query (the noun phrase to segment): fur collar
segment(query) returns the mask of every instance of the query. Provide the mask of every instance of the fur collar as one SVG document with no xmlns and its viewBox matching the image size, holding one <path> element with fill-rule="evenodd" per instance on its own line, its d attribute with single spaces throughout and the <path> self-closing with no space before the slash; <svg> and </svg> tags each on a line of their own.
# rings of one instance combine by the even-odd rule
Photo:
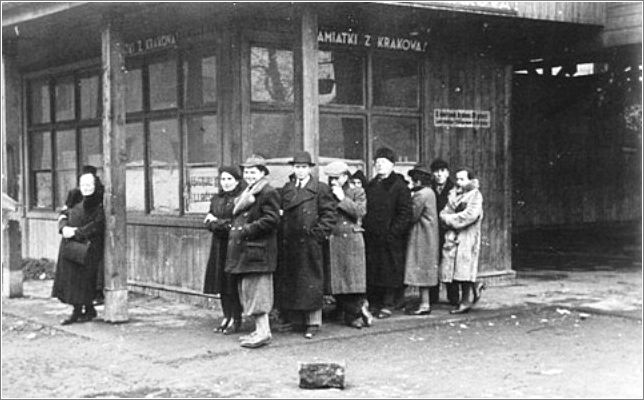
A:
<svg viewBox="0 0 644 400">
<path fill-rule="evenodd" d="M 233 211 L 233 215 L 236 215 L 248 209 L 254 204 L 256 200 L 255 195 L 259 193 L 269 182 L 264 178 L 262 178 L 241 192 L 240 196 L 235 199 L 235 205 Z"/>
</svg>

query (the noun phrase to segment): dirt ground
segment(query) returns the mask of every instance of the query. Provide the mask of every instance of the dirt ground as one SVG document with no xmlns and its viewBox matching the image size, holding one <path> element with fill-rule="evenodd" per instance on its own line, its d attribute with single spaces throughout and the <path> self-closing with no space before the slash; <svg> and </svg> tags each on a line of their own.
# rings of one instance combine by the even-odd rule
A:
<svg viewBox="0 0 644 400">
<path fill-rule="evenodd" d="M 98 342 L 9 315 L 2 316 L 2 398 L 47 397 L 263 397 L 279 398 L 428 397 L 529 397 L 642 398 L 642 319 L 558 311 L 552 306 L 466 322 L 453 322 L 378 334 L 312 342 L 300 341 L 283 341 L 258 350 L 236 349 L 226 353 L 215 353 L 181 359 L 160 359 L 130 352 L 124 341 Z M 345 361 L 347 366 L 346 389 L 305 390 L 298 388 L 298 361 Z"/>
</svg>

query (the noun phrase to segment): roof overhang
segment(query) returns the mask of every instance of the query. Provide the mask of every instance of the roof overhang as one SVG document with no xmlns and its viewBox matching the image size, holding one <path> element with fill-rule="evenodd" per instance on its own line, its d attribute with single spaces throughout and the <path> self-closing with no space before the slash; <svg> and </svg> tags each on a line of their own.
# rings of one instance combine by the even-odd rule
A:
<svg viewBox="0 0 644 400">
<path fill-rule="evenodd" d="M 67 11 L 85 4 L 88 2 L 7 2 L 2 4 L 2 26 L 6 27 L 49 16 L 57 13 Z"/>
</svg>

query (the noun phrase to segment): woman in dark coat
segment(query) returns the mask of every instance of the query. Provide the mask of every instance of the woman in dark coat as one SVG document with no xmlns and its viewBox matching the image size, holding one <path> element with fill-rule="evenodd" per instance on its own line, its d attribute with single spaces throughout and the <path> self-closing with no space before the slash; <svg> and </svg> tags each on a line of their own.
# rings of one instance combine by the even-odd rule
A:
<svg viewBox="0 0 644 400">
<path fill-rule="evenodd" d="M 102 203 L 104 190 L 101 181 L 94 173 L 83 173 L 79 179 L 79 188 L 84 199 L 68 210 L 65 216 L 61 215 L 59 222 L 59 231 L 64 238 L 61 242 L 52 292 L 52 296 L 58 298 L 61 302 L 73 305 L 73 311 L 70 317 L 61 322 L 64 326 L 79 321 L 87 321 L 93 319 L 97 314 L 92 302 L 96 295 L 97 273 L 103 254 L 105 219 Z M 63 248 L 67 240 L 90 243 L 85 262 L 81 264 L 63 258 Z"/>
<path fill-rule="evenodd" d="M 240 298 L 244 314 L 253 318 L 255 322 L 255 330 L 249 335 L 241 338 L 241 347 L 256 348 L 267 344 L 272 340 L 268 314 L 272 309 L 274 297 L 273 274 L 277 265 L 277 230 L 280 218 L 279 211 L 280 197 L 278 192 L 270 185 L 265 177 L 268 173 L 264 159 L 253 155 L 242 164 L 244 179 L 248 186 L 235 201 L 232 227 L 229 235 L 227 259 L 225 271 L 236 276 Z"/>
<path fill-rule="evenodd" d="M 242 322 L 241 307 L 235 276 L 225 273 L 225 268 L 228 240 L 233 214 L 234 200 L 247 187 L 241 178 L 241 174 L 238 168 L 230 166 L 224 166 L 219 169 L 219 191 L 211 200 L 209 212 L 203 221 L 208 230 L 212 232 L 211 248 L 205 276 L 204 293 L 211 294 L 220 294 L 222 311 L 225 316 L 219 327 L 215 328 L 216 332 L 227 334 L 239 331 Z"/>
<path fill-rule="evenodd" d="M 411 195 L 406 181 L 402 175 L 393 172 L 395 156 L 393 150 L 386 148 L 377 149 L 374 157 L 377 176 L 369 182 L 366 189 L 367 201 L 367 213 L 364 219 L 367 269 L 367 293 L 370 302 L 376 310 L 378 318 L 386 318 L 391 316 L 391 310 L 394 306 L 396 296 L 401 297 L 404 293 L 404 271 L 406 248 L 406 239 L 411 225 L 412 209 Z"/>
</svg>

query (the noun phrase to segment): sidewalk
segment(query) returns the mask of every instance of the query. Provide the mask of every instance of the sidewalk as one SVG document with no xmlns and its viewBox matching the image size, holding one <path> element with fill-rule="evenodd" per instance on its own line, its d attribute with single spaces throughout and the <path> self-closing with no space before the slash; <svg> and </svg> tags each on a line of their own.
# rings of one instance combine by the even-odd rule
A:
<svg viewBox="0 0 644 400">
<path fill-rule="evenodd" d="M 274 332 L 271 347 L 289 346 L 393 332 L 440 324 L 451 324 L 498 317 L 537 308 L 557 308 L 563 313 L 607 314 L 627 318 L 642 319 L 642 267 L 636 262 L 629 266 L 613 267 L 607 264 L 588 267 L 584 272 L 574 268 L 562 269 L 523 269 L 518 271 L 516 283 L 510 286 L 488 288 L 483 293 L 481 301 L 468 315 L 449 315 L 451 307 L 443 303 L 434 305 L 432 315 L 420 317 L 406 316 L 400 310 L 387 320 L 375 320 L 373 327 L 358 330 L 333 322 L 325 323 L 319 335 L 312 340 L 306 340 L 297 332 Z M 103 306 L 97 307 L 99 315 L 93 322 L 62 326 L 58 323 L 69 314 L 71 307 L 49 297 L 52 281 L 25 281 L 23 298 L 2 299 L 2 314 L 22 318 L 34 323 L 98 342 L 118 343 L 123 349 L 151 360 L 168 363 L 179 362 L 183 360 L 237 352 L 241 349 L 237 338 L 239 334 L 227 336 L 213 333 L 212 329 L 218 324 L 219 318 L 215 311 L 154 297 L 130 293 L 129 302 L 129 322 L 120 324 L 105 323 L 102 319 Z M 245 321 L 243 331 L 249 332 L 251 325 Z"/>
</svg>

